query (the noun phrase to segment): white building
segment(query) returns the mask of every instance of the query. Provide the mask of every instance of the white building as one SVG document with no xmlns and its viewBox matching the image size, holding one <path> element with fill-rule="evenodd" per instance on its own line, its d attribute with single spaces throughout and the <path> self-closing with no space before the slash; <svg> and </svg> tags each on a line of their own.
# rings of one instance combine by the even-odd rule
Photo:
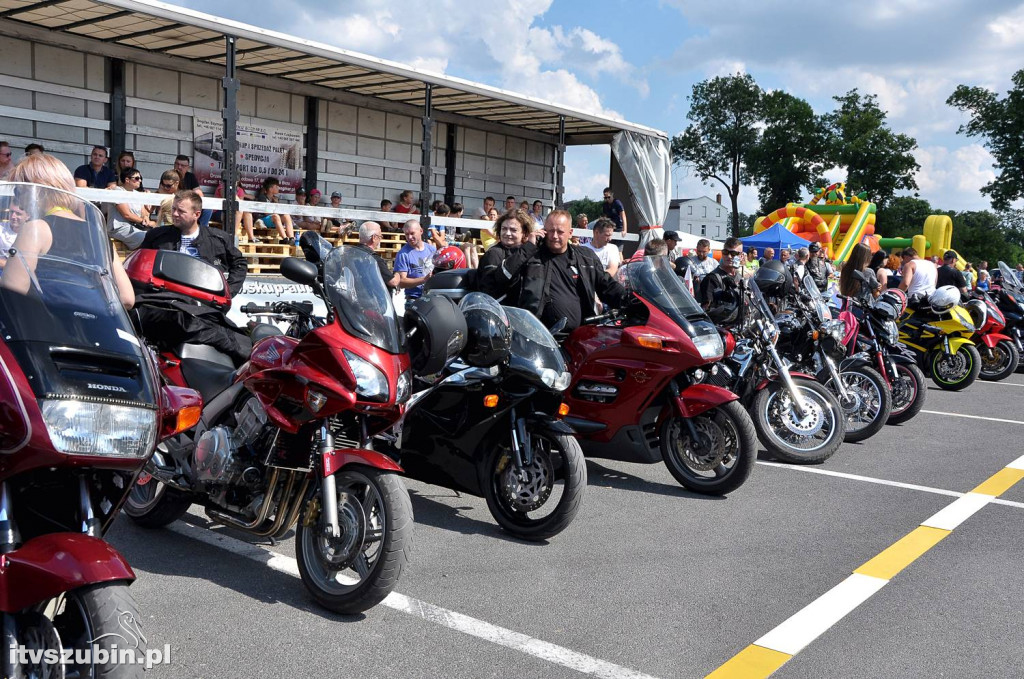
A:
<svg viewBox="0 0 1024 679">
<path fill-rule="evenodd" d="M 663 229 L 688 233 L 713 240 L 723 241 L 729 236 L 729 211 L 721 202 L 721 193 L 715 199 L 705 196 L 695 198 L 673 199 L 670 203 L 668 214 Z"/>
</svg>

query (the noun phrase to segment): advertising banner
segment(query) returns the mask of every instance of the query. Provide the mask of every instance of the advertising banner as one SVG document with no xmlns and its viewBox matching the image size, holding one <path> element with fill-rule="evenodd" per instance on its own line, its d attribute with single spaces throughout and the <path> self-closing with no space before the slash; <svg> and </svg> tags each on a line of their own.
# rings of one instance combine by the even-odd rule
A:
<svg viewBox="0 0 1024 679">
<path fill-rule="evenodd" d="M 303 139 L 300 130 L 243 123 L 239 121 L 237 128 L 237 163 L 242 185 L 248 195 L 255 195 L 266 177 L 275 177 L 280 180 L 282 193 L 291 193 L 302 184 Z M 193 142 L 194 160 L 192 169 L 202 187 L 211 187 L 207 194 L 211 195 L 219 184 L 224 155 L 223 142 L 223 122 L 220 117 L 197 114 L 193 118 Z"/>
</svg>

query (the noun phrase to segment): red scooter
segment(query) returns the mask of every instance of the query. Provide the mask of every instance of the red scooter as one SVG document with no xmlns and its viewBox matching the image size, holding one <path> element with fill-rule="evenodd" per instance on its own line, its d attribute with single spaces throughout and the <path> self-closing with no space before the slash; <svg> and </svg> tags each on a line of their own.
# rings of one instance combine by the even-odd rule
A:
<svg viewBox="0 0 1024 679">
<path fill-rule="evenodd" d="M 287 279 L 310 286 L 329 308 L 326 321 L 311 319 L 316 327 L 300 339 L 286 337 L 270 325 L 257 328 L 250 360 L 236 372 L 230 358 L 203 344 L 164 349 L 164 376 L 199 389 L 207 403 L 197 428 L 158 451 L 130 495 L 125 511 L 141 526 L 159 527 L 179 518 L 193 502 L 202 505 L 213 521 L 256 536 L 281 537 L 295 524 L 298 569 L 303 583 L 321 605 L 340 613 L 353 614 L 374 606 L 392 591 L 407 560 L 412 538 L 412 506 L 394 460 L 370 449 L 373 435 L 396 422 L 410 393 L 412 375 L 406 339 L 373 257 L 358 248 L 332 250 L 321 267 L 293 257 L 283 260 L 280 271 Z M 201 260 L 163 250 L 146 259 L 130 259 L 126 266 L 145 304 L 146 290 L 193 289 L 196 300 L 213 293 L 217 305 L 229 295 L 222 275 L 213 286 L 215 269 Z M 445 351 L 446 343 L 435 343 L 432 352 Z"/>
<path fill-rule="evenodd" d="M 729 389 L 701 383 L 723 356 L 724 346 L 717 329 L 672 270 L 667 258 L 646 257 L 625 267 L 621 278 L 635 300 L 627 309 L 589 318 L 565 342 L 573 378 L 565 397 L 570 412 L 565 420 L 576 432 L 586 456 L 647 463 L 664 462 L 675 479 L 685 487 L 698 493 L 725 494 L 739 487 L 751 473 L 757 452 L 755 429 L 749 416 Z"/>
<path fill-rule="evenodd" d="M 199 395 L 191 389 L 161 386 L 152 354 L 141 345 L 118 298 L 111 274 L 111 253 L 103 216 L 95 207 L 66 192 L 35 185 L 0 183 L 0 222 L 16 214 L 18 235 L 0 278 L 0 607 L 4 647 L 0 662 L 4 677 L 140 676 L 149 657 L 137 607 L 128 589 L 135 576 L 125 558 L 103 539 L 159 439 L 192 427 L 202 411 Z M 48 248 L 31 250 L 39 242 L 50 242 Z"/>
</svg>

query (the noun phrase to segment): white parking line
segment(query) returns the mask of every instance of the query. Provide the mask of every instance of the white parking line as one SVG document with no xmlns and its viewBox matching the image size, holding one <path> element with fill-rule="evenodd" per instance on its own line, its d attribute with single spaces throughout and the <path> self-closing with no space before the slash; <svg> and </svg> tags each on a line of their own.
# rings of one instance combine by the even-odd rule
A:
<svg viewBox="0 0 1024 679">
<path fill-rule="evenodd" d="M 968 494 L 950 490 L 871 477 L 812 467 L 764 461 L 756 461 L 761 465 L 794 471 L 816 474 L 912 490 L 953 497 L 961 498 Z M 1024 508 L 1024 502 L 1019 502 L 997 498 L 991 503 Z M 1024 469 L 1024 456 L 1007 466 L 1013 468 Z"/>
<path fill-rule="evenodd" d="M 971 415 L 927 410 L 922 409 L 920 413 L 932 414 L 950 417 L 957 417 L 971 419 L 1004 423 L 1024 425 L 1024 421 L 1007 419 L 995 418 Z"/>
<path fill-rule="evenodd" d="M 949 531 L 953 530 L 993 500 L 993 496 L 974 493 L 968 493 L 938 512 L 920 525 Z"/>
<path fill-rule="evenodd" d="M 477 638 L 586 674 L 607 679 L 655 679 L 648 675 L 547 642 L 397 593 L 393 591 L 380 605 L 393 609 Z M 296 559 L 180 520 L 167 527 L 172 531 L 190 538 L 266 565 L 272 569 L 299 578 Z"/>
<path fill-rule="evenodd" d="M 981 384 L 1001 386 L 1024 387 L 1024 384 L 1013 383 L 1002 381 L 998 381 L 976 380 L 975 384 Z"/>
</svg>

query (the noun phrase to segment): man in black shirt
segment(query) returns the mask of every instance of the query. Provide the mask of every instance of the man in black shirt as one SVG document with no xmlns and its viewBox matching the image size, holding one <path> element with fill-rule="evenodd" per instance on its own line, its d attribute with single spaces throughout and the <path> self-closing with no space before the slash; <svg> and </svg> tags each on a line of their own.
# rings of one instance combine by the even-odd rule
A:
<svg viewBox="0 0 1024 679">
<path fill-rule="evenodd" d="M 387 263 L 376 251 L 379 247 L 382 236 L 382 230 L 379 223 L 368 221 L 359 226 L 359 244 L 353 247 L 370 253 L 374 257 L 383 280 L 391 291 L 397 288 L 399 276 L 391 271 Z"/>
<path fill-rule="evenodd" d="M 733 236 L 725 240 L 719 266 L 700 281 L 698 300 L 706 310 L 718 301 L 715 296 L 723 291 L 738 288 L 740 265 L 740 257 L 742 253 L 742 242 Z"/>
<path fill-rule="evenodd" d="M 535 254 L 522 265 L 518 290 L 509 290 L 513 303 L 537 316 L 546 326 L 551 327 L 564 318 L 566 322 L 564 333 L 579 327 L 583 319 L 595 313 L 595 296 L 608 305 L 616 308 L 624 306 L 628 298 L 626 291 L 605 270 L 595 253 L 588 248 L 571 245 L 569 241 L 572 234 L 572 218 L 566 210 L 554 210 L 545 219 L 545 239 Z"/>
<path fill-rule="evenodd" d="M 968 293 L 966 279 L 961 271 L 956 268 L 957 252 L 949 250 L 944 253 L 943 260 L 943 265 L 938 268 L 936 286 L 939 287 L 951 285 L 957 288 L 965 298 Z"/>
<path fill-rule="evenodd" d="M 117 185 L 117 178 L 115 174 L 107 164 L 108 154 L 106 147 L 102 146 L 93 146 L 90 157 L 90 163 L 79 166 L 74 173 L 76 187 L 82 187 L 106 189 Z"/>
</svg>

